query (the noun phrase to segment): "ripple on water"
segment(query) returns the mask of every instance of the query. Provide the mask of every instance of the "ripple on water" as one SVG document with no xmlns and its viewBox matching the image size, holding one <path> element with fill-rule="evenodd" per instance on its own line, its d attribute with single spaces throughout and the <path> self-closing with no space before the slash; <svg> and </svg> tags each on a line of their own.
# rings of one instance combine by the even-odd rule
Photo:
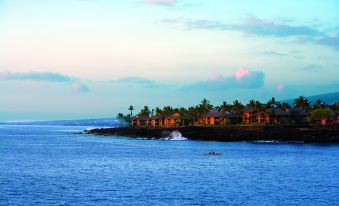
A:
<svg viewBox="0 0 339 206">
<path fill-rule="evenodd" d="M 337 159 L 339 155 L 339 146 L 324 147 L 315 145 L 272 144 L 228 143 L 189 141 L 180 141 L 176 142 L 155 140 L 135 140 L 127 138 L 103 138 L 66 132 L 64 127 L 18 127 L 13 126 L 0 128 L 0 203 L 6 205 L 109 205 L 113 204 L 128 205 L 310 205 L 336 205 L 339 188 L 338 174 L 339 166 Z M 220 152 L 223 156 L 209 156 L 203 155 L 211 151 Z"/>
</svg>

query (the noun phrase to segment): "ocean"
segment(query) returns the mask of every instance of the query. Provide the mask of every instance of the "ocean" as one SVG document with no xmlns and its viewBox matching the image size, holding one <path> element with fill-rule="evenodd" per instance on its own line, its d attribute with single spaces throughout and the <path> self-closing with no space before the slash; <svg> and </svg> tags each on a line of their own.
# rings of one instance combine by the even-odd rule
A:
<svg viewBox="0 0 339 206">
<path fill-rule="evenodd" d="M 80 134 L 79 133 L 90 126 L 38 125 L 0 125 L 0 205 L 339 205 L 339 145 L 297 144 L 275 143 L 249 143 L 243 142 L 235 143 L 192 141 L 172 141 L 160 140 L 132 139 L 125 137 L 103 137 Z M 210 152 L 222 153 L 224 155 L 213 156 L 205 155 Z"/>
</svg>

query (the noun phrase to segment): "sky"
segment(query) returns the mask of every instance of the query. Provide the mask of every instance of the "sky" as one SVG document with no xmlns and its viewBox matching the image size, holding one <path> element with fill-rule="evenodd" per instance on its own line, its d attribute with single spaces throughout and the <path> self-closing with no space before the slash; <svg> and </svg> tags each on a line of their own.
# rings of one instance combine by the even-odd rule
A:
<svg viewBox="0 0 339 206">
<path fill-rule="evenodd" d="M 245 102 L 251 99 L 255 99 L 265 102 L 274 96 L 278 100 L 294 98 L 301 95 L 308 96 L 339 91 L 339 1 L 335 0 L 320 1 L 316 0 L 283 1 L 279 0 L 126 0 L 0 0 L 0 121 L 68 119 L 115 117 L 118 112 L 127 113 L 128 105 L 134 105 L 137 111 L 147 104 L 151 108 L 168 105 L 174 106 L 187 106 L 196 105 L 205 97 L 217 106 L 224 101 L 231 102 L 236 99 Z"/>
</svg>

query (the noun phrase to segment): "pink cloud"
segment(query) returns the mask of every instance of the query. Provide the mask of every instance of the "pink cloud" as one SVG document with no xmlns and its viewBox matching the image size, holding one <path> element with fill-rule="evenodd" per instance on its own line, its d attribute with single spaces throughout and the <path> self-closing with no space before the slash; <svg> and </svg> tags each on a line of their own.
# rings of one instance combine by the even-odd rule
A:
<svg viewBox="0 0 339 206">
<path fill-rule="evenodd" d="M 241 69 L 237 70 L 235 74 L 236 80 L 240 80 L 244 77 L 249 76 L 250 73 L 248 69 L 244 68 L 239 68 Z"/>
<path fill-rule="evenodd" d="M 284 85 L 280 83 L 281 84 L 278 84 L 276 88 L 278 92 L 283 92 L 283 91 L 285 87 Z"/>
<path fill-rule="evenodd" d="M 144 3 L 151 4 L 166 5 L 173 5 L 178 2 L 176 1 L 178 0 L 144 0 Z"/>
</svg>

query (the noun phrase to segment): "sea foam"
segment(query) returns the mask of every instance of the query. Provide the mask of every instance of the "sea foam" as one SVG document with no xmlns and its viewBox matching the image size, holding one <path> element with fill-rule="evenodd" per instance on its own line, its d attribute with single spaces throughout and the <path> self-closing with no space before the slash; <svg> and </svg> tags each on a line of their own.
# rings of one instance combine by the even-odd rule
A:
<svg viewBox="0 0 339 206">
<path fill-rule="evenodd" d="M 187 138 L 182 136 L 182 135 L 179 131 L 175 130 L 175 131 L 170 132 L 168 136 L 169 137 L 162 138 L 165 140 L 177 141 L 181 141 L 188 140 Z"/>
</svg>

